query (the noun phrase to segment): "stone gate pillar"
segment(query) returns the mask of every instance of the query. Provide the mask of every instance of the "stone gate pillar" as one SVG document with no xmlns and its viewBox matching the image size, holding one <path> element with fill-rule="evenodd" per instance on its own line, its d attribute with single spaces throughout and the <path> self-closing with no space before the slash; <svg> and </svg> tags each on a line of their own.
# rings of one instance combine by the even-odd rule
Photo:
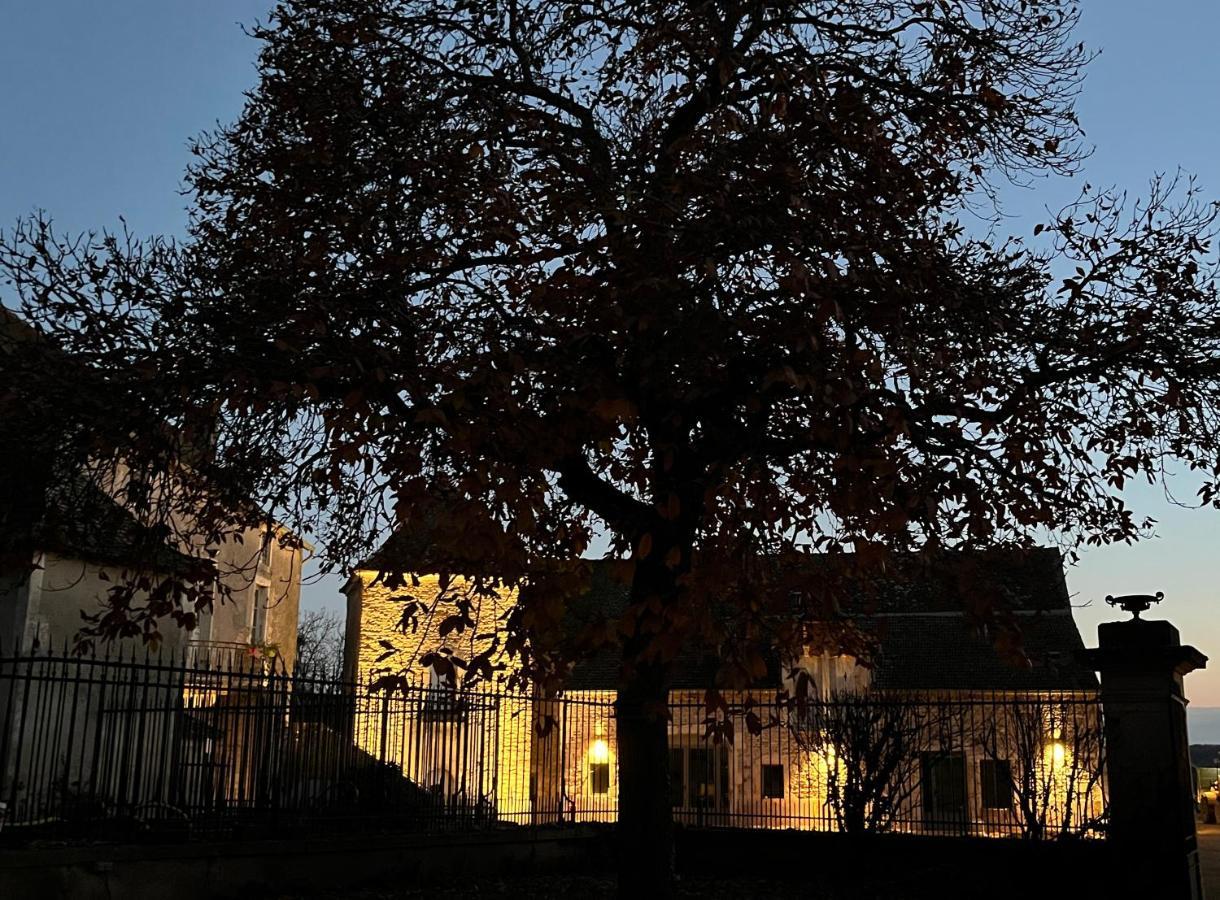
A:
<svg viewBox="0 0 1220 900">
<path fill-rule="evenodd" d="M 1106 765 L 1109 799 L 1109 838 L 1116 846 L 1125 884 L 1150 896 L 1196 900 L 1202 897 L 1186 721 L 1183 675 L 1206 665 L 1206 657 L 1193 647 L 1181 645 L 1177 629 L 1168 621 L 1141 620 L 1139 614 L 1162 598 L 1162 594 L 1105 598 L 1134 614 L 1130 620 L 1100 624 L 1097 649 L 1088 651 L 1089 663 L 1099 672 L 1106 737 Z"/>
</svg>

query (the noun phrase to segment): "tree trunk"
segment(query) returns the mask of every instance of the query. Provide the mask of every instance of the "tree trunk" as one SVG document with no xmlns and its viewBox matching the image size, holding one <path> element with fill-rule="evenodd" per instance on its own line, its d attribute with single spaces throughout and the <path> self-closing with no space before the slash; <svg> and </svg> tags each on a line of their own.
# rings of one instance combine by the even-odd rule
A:
<svg viewBox="0 0 1220 900">
<path fill-rule="evenodd" d="M 619 897 L 635 900 L 643 898 L 667 898 L 671 896 L 674 870 L 673 827 L 669 779 L 667 689 L 663 672 L 654 666 L 639 672 L 620 688 L 617 703 L 617 737 L 620 771 L 618 842 Z"/>
<path fill-rule="evenodd" d="M 657 632 L 664 627 L 664 619 L 659 610 L 671 605 L 678 591 L 673 572 L 651 560 L 638 562 L 632 588 L 631 611 L 639 613 L 633 634 L 623 644 L 624 667 L 616 703 L 619 782 L 618 866 L 619 896 L 633 900 L 673 896 L 674 854 L 668 744 L 668 689 L 671 664 L 647 658 L 646 652 Z"/>
</svg>

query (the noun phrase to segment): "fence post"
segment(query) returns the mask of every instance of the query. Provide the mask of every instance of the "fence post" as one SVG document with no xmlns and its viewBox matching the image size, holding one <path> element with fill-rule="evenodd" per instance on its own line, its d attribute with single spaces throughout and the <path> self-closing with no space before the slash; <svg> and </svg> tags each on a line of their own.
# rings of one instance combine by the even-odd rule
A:
<svg viewBox="0 0 1220 900">
<path fill-rule="evenodd" d="M 1193 647 L 1181 645 L 1178 631 L 1170 622 L 1143 620 L 1138 614 L 1162 597 L 1158 594 L 1105 599 L 1134 614 L 1129 620 L 1101 624 L 1098 629 L 1098 648 L 1087 652 L 1091 665 L 1099 672 L 1107 748 L 1106 753 L 1109 794 L 1109 838 L 1116 846 L 1123 871 L 1115 873 L 1129 887 L 1149 891 L 1148 896 L 1197 900 L 1202 894 L 1188 746 L 1183 675 L 1206 666 L 1206 657 Z"/>
</svg>

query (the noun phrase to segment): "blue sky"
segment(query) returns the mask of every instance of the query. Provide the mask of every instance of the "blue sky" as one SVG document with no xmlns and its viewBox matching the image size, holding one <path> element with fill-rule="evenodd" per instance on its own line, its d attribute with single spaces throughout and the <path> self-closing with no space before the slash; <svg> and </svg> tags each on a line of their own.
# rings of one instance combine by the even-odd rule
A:
<svg viewBox="0 0 1220 900">
<path fill-rule="evenodd" d="M 185 224 L 185 200 L 179 193 L 190 137 L 238 114 L 244 90 L 253 85 L 256 45 L 238 26 L 265 15 L 272 4 L 258 0 L 3 0 L 0 5 L 0 74 L 0 229 L 41 207 L 68 231 L 116 226 L 121 215 L 136 234 L 181 234 Z M 1102 54 L 1092 65 L 1079 108 L 1089 142 L 1096 147 L 1080 179 L 1040 181 L 1031 189 L 1006 193 L 1010 232 L 1028 235 L 1046 205 L 1054 208 L 1073 197 L 1083 180 L 1142 191 L 1153 174 L 1182 168 L 1198 175 L 1211 196 L 1220 197 L 1220 91 L 1220 59 L 1213 47 L 1220 30 L 1220 4 L 1210 0 L 1161 0 L 1154 8 L 1144 0 L 1109 0 L 1088 4 L 1079 37 Z M 1187 687 L 1197 706 L 1220 706 L 1220 512 L 1176 508 L 1158 489 L 1136 489 L 1129 497 L 1137 512 L 1158 518 L 1157 538 L 1137 546 L 1092 550 L 1068 573 L 1069 585 L 1082 605 L 1076 615 L 1087 642 L 1093 643 L 1096 624 L 1114 616 L 1100 600 L 1105 594 L 1165 590 L 1164 614 L 1178 625 L 1186 640 L 1216 657 L 1215 668 L 1189 677 Z M 307 586 L 305 603 L 314 607 L 339 605 L 336 578 Z M 1220 715 L 1214 727 L 1197 716 L 1195 739 L 1220 739 Z M 1184 499 L 1192 497 L 1194 486 L 1184 480 L 1176 484 Z"/>
</svg>

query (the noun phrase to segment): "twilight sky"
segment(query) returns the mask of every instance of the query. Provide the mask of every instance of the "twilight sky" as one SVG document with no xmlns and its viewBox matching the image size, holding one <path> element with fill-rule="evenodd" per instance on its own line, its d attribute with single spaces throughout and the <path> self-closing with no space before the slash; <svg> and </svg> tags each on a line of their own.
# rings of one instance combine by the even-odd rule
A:
<svg viewBox="0 0 1220 900">
<path fill-rule="evenodd" d="M 136 234 L 182 234 L 186 201 L 179 193 L 189 137 L 239 114 L 243 91 L 253 85 L 256 44 L 239 28 L 268 12 L 270 0 L 0 0 L 0 230 L 40 207 L 67 231 L 117 226 L 121 215 Z M 1046 207 L 1057 208 L 1075 195 L 1083 181 L 1143 192 L 1151 175 L 1183 169 L 1198 175 L 1209 196 L 1220 197 L 1220 92 L 1220 59 L 1213 46 L 1220 29 L 1220 5 L 1213 0 L 1107 0 L 1087 5 L 1079 37 L 1102 54 L 1091 67 L 1078 110 L 1094 152 L 1079 179 L 1044 181 L 1004 196 L 1010 233 L 1028 235 Z M 1134 547 L 1121 546 L 1088 551 L 1067 576 L 1086 644 L 1095 644 L 1095 624 L 1115 616 L 1101 600 L 1108 593 L 1165 591 L 1163 614 L 1179 627 L 1184 639 L 1214 657 L 1213 669 L 1189 676 L 1186 688 L 1193 702 L 1192 740 L 1220 740 L 1220 715 L 1197 707 L 1220 707 L 1220 560 L 1220 512 L 1181 508 L 1159 488 L 1143 487 L 1127 495 L 1137 513 L 1158 519 L 1157 537 Z M 312 607 L 339 606 L 338 578 L 305 586 L 305 604 Z M 1184 478 L 1173 482 L 1178 501 L 1191 501 L 1196 486 Z"/>
</svg>

